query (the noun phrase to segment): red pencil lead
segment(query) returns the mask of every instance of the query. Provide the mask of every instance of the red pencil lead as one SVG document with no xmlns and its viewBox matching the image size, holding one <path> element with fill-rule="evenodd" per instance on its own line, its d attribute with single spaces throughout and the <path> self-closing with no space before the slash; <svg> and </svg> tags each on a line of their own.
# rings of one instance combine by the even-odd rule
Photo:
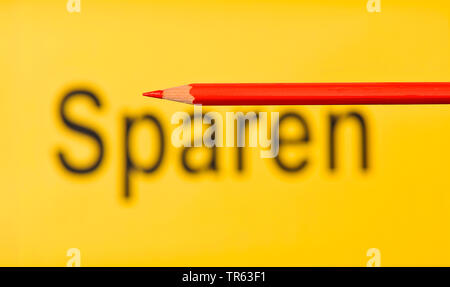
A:
<svg viewBox="0 0 450 287">
<path fill-rule="evenodd" d="M 163 91 L 161 90 L 154 90 L 156 91 L 147 92 L 143 93 L 143 96 L 151 97 L 155 98 L 159 98 L 161 99 L 163 95 Z"/>
</svg>

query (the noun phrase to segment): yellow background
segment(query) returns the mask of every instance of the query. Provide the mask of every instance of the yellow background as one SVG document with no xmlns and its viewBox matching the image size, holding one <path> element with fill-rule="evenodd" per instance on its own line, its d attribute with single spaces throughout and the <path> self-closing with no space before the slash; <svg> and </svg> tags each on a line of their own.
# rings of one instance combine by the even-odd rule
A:
<svg viewBox="0 0 450 287">
<path fill-rule="evenodd" d="M 141 92 L 197 82 L 334 82 L 357 81 L 450 81 L 450 1 L 382 0 L 382 13 L 367 13 L 365 0 L 325 1 L 81 1 L 81 13 L 69 13 L 62 1 L 1 1 L 0 6 L 0 25 L 2 40 L 0 47 L 1 196 L 0 201 L 0 266 L 66 266 L 68 248 L 80 248 L 83 266 L 366 266 L 368 248 L 380 249 L 382 266 L 450 266 L 450 182 L 449 178 L 450 146 L 450 106 L 261 107 L 265 111 L 296 111 L 306 119 L 310 130 L 311 142 L 296 149 L 291 158 L 308 157 L 309 165 L 299 173 L 288 174 L 281 171 L 272 159 L 260 159 L 258 150 L 246 149 L 245 171 L 236 172 L 235 151 L 229 148 L 218 149 L 218 171 L 191 175 L 182 169 L 179 150 L 170 145 L 170 115 L 177 111 L 193 111 L 191 106 L 143 98 Z M 161 167 L 152 175 L 132 174 L 133 197 L 128 201 L 122 197 L 124 116 L 140 116 L 144 111 L 156 115 L 163 125 L 166 141 L 166 151 Z M 98 131 L 105 143 L 105 156 L 99 169 L 90 175 L 79 176 L 64 171 L 57 157 L 57 150 L 63 150 L 71 161 L 81 165 L 96 155 L 96 147 L 90 139 L 66 128 L 58 115 L 59 103 L 67 89 L 88 87 L 97 93 L 103 105 L 98 110 L 88 101 L 72 102 L 69 109 L 72 117 Z M 334 173 L 328 169 L 328 114 L 359 111 L 367 120 L 369 141 L 369 169 L 363 173 L 359 167 L 359 135 L 357 127 L 350 121 L 338 131 L 338 167 Z M 134 157 L 144 162 L 154 155 L 154 131 L 143 124 L 133 132 L 132 144 Z M 224 111 L 247 111 L 253 108 L 226 107 L 206 109 Z"/>
</svg>

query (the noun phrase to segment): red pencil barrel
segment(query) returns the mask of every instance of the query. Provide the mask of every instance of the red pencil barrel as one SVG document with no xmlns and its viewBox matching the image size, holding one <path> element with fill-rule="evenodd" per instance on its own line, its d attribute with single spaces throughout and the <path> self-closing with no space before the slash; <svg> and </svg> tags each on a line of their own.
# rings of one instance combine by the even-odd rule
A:
<svg viewBox="0 0 450 287">
<path fill-rule="evenodd" d="M 351 105 L 374 104 L 386 105 L 395 104 L 450 104 L 450 83 L 446 82 L 440 83 L 426 83 L 299 83 L 292 83 L 266 84 L 262 83 L 250 84 L 191 84 L 192 88 L 190 92 L 194 98 L 194 104 L 211 105 Z"/>
</svg>

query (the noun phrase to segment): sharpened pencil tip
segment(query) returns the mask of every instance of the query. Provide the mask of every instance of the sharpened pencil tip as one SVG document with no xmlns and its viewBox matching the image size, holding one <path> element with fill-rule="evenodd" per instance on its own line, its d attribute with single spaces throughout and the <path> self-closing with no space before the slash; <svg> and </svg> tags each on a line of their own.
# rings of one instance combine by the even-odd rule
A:
<svg viewBox="0 0 450 287">
<path fill-rule="evenodd" d="M 163 91 L 161 90 L 154 90 L 156 91 L 152 91 L 143 93 L 143 96 L 151 97 L 155 98 L 159 98 L 161 99 L 163 95 Z"/>
</svg>

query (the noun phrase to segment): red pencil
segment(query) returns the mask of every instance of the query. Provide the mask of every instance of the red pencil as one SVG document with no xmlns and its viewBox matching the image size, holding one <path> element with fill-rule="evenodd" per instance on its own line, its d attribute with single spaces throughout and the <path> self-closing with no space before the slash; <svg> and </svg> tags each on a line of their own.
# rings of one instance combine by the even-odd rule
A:
<svg viewBox="0 0 450 287">
<path fill-rule="evenodd" d="M 398 104 L 450 104 L 450 82 L 438 82 L 416 83 L 409 83 L 262 83 L 246 84 L 242 83 L 228 84 L 193 84 L 172 88 L 144 93 L 143 96 L 166 99 L 190 104 L 213 105 L 350 105 L 373 104 L 385 105 Z"/>
</svg>

